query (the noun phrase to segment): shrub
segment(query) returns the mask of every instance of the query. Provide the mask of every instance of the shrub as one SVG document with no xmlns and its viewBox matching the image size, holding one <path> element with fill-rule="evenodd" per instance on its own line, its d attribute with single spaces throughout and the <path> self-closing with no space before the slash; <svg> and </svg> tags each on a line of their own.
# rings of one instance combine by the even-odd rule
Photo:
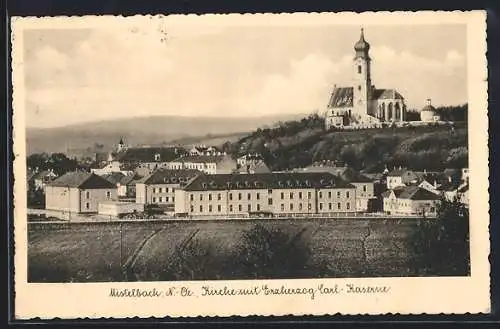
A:
<svg viewBox="0 0 500 329">
<path fill-rule="evenodd" d="M 292 278 L 307 277 L 311 270 L 308 265 L 308 261 L 310 257 L 311 251 L 301 238 L 302 231 L 295 234 L 290 234 L 278 228 L 265 226 L 261 224 L 256 224 L 249 230 L 243 233 L 241 243 L 237 248 L 236 257 L 237 261 L 236 268 L 240 275 L 247 278 L 257 278 L 261 279 L 270 278 Z"/>
<path fill-rule="evenodd" d="M 413 243 L 413 248 L 416 258 L 412 265 L 420 275 L 465 275 L 470 273 L 469 230 L 469 217 L 468 210 L 456 200 L 452 202 L 442 200 L 438 210 L 438 220 L 425 220 L 420 223 L 420 228 L 414 236 Z"/>
</svg>

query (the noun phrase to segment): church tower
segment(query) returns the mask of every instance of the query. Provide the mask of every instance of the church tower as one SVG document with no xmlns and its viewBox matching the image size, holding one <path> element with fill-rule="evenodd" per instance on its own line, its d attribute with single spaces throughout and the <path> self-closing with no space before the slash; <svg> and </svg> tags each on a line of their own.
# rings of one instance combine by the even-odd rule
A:
<svg viewBox="0 0 500 329">
<path fill-rule="evenodd" d="M 369 51 L 370 47 L 369 43 L 365 41 L 363 28 L 362 27 L 359 41 L 354 45 L 355 55 L 353 62 L 354 77 L 353 80 L 353 115 L 355 120 L 369 114 L 369 108 L 371 97 L 372 86 L 371 81 L 371 60 L 369 56 Z"/>
<path fill-rule="evenodd" d="M 119 143 L 117 147 L 117 152 L 120 152 L 124 150 L 125 149 L 125 145 L 122 137 L 121 136 Z"/>
</svg>

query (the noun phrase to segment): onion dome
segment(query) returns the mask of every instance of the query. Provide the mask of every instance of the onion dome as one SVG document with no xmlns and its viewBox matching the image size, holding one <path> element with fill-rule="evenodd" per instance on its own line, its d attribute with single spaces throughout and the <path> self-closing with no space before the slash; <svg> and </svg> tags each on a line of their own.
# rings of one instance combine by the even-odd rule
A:
<svg viewBox="0 0 500 329">
<path fill-rule="evenodd" d="M 370 44 L 364 39 L 364 33 L 363 28 L 361 28 L 361 32 L 360 39 L 356 43 L 354 47 L 354 48 L 356 52 L 356 57 L 369 58 L 369 57 L 368 53 L 370 48 Z"/>
<path fill-rule="evenodd" d="M 361 29 L 361 33 L 359 41 L 355 44 L 354 49 L 357 51 L 367 51 L 370 49 L 370 45 L 364 38 L 364 31 L 362 27 Z"/>
</svg>

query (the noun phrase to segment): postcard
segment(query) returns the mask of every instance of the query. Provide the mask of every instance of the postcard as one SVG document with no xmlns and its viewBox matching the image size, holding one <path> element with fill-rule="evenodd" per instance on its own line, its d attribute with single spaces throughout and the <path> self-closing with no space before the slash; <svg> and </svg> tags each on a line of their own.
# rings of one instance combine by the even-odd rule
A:
<svg viewBox="0 0 500 329">
<path fill-rule="evenodd" d="M 181 15 L 48 17 L 13 17 L 11 26 L 13 99 L 15 315 L 17 319 L 52 319 L 158 317 L 396 314 L 471 314 L 490 313 L 489 214 L 486 16 L 484 11 L 457 12 L 403 12 Z"/>
</svg>

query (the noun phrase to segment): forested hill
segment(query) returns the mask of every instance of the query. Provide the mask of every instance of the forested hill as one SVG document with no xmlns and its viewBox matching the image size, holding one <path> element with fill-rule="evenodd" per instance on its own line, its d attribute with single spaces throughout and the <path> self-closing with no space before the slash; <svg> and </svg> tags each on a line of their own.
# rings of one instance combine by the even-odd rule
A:
<svg viewBox="0 0 500 329">
<path fill-rule="evenodd" d="M 226 143 L 224 148 L 236 156 L 251 152 L 257 152 L 261 153 L 272 170 L 283 170 L 307 166 L 316 161 L 325 160 L 341 160 L 354 168 L 368 172 L 380 172 L 387 166 L 401 166 L 417 170 L 441 170 L 445 168 L 462 168 L 468 166 L 468 142 L 467 121 L 462 121 L 444 126 L 429 125 L 418 127 L 385 128 L 350 131 L 324 131 L 324 120 L 316 115 L 312 115 L 299 121 L 290 121 L 281 123 L 275 128 L 259 129 L 233 143 Z M 460 109 L 467 111 L 467 106 L 444 108 L 466 119 L 464 113 L 460 114 Z"/>
</svg>

